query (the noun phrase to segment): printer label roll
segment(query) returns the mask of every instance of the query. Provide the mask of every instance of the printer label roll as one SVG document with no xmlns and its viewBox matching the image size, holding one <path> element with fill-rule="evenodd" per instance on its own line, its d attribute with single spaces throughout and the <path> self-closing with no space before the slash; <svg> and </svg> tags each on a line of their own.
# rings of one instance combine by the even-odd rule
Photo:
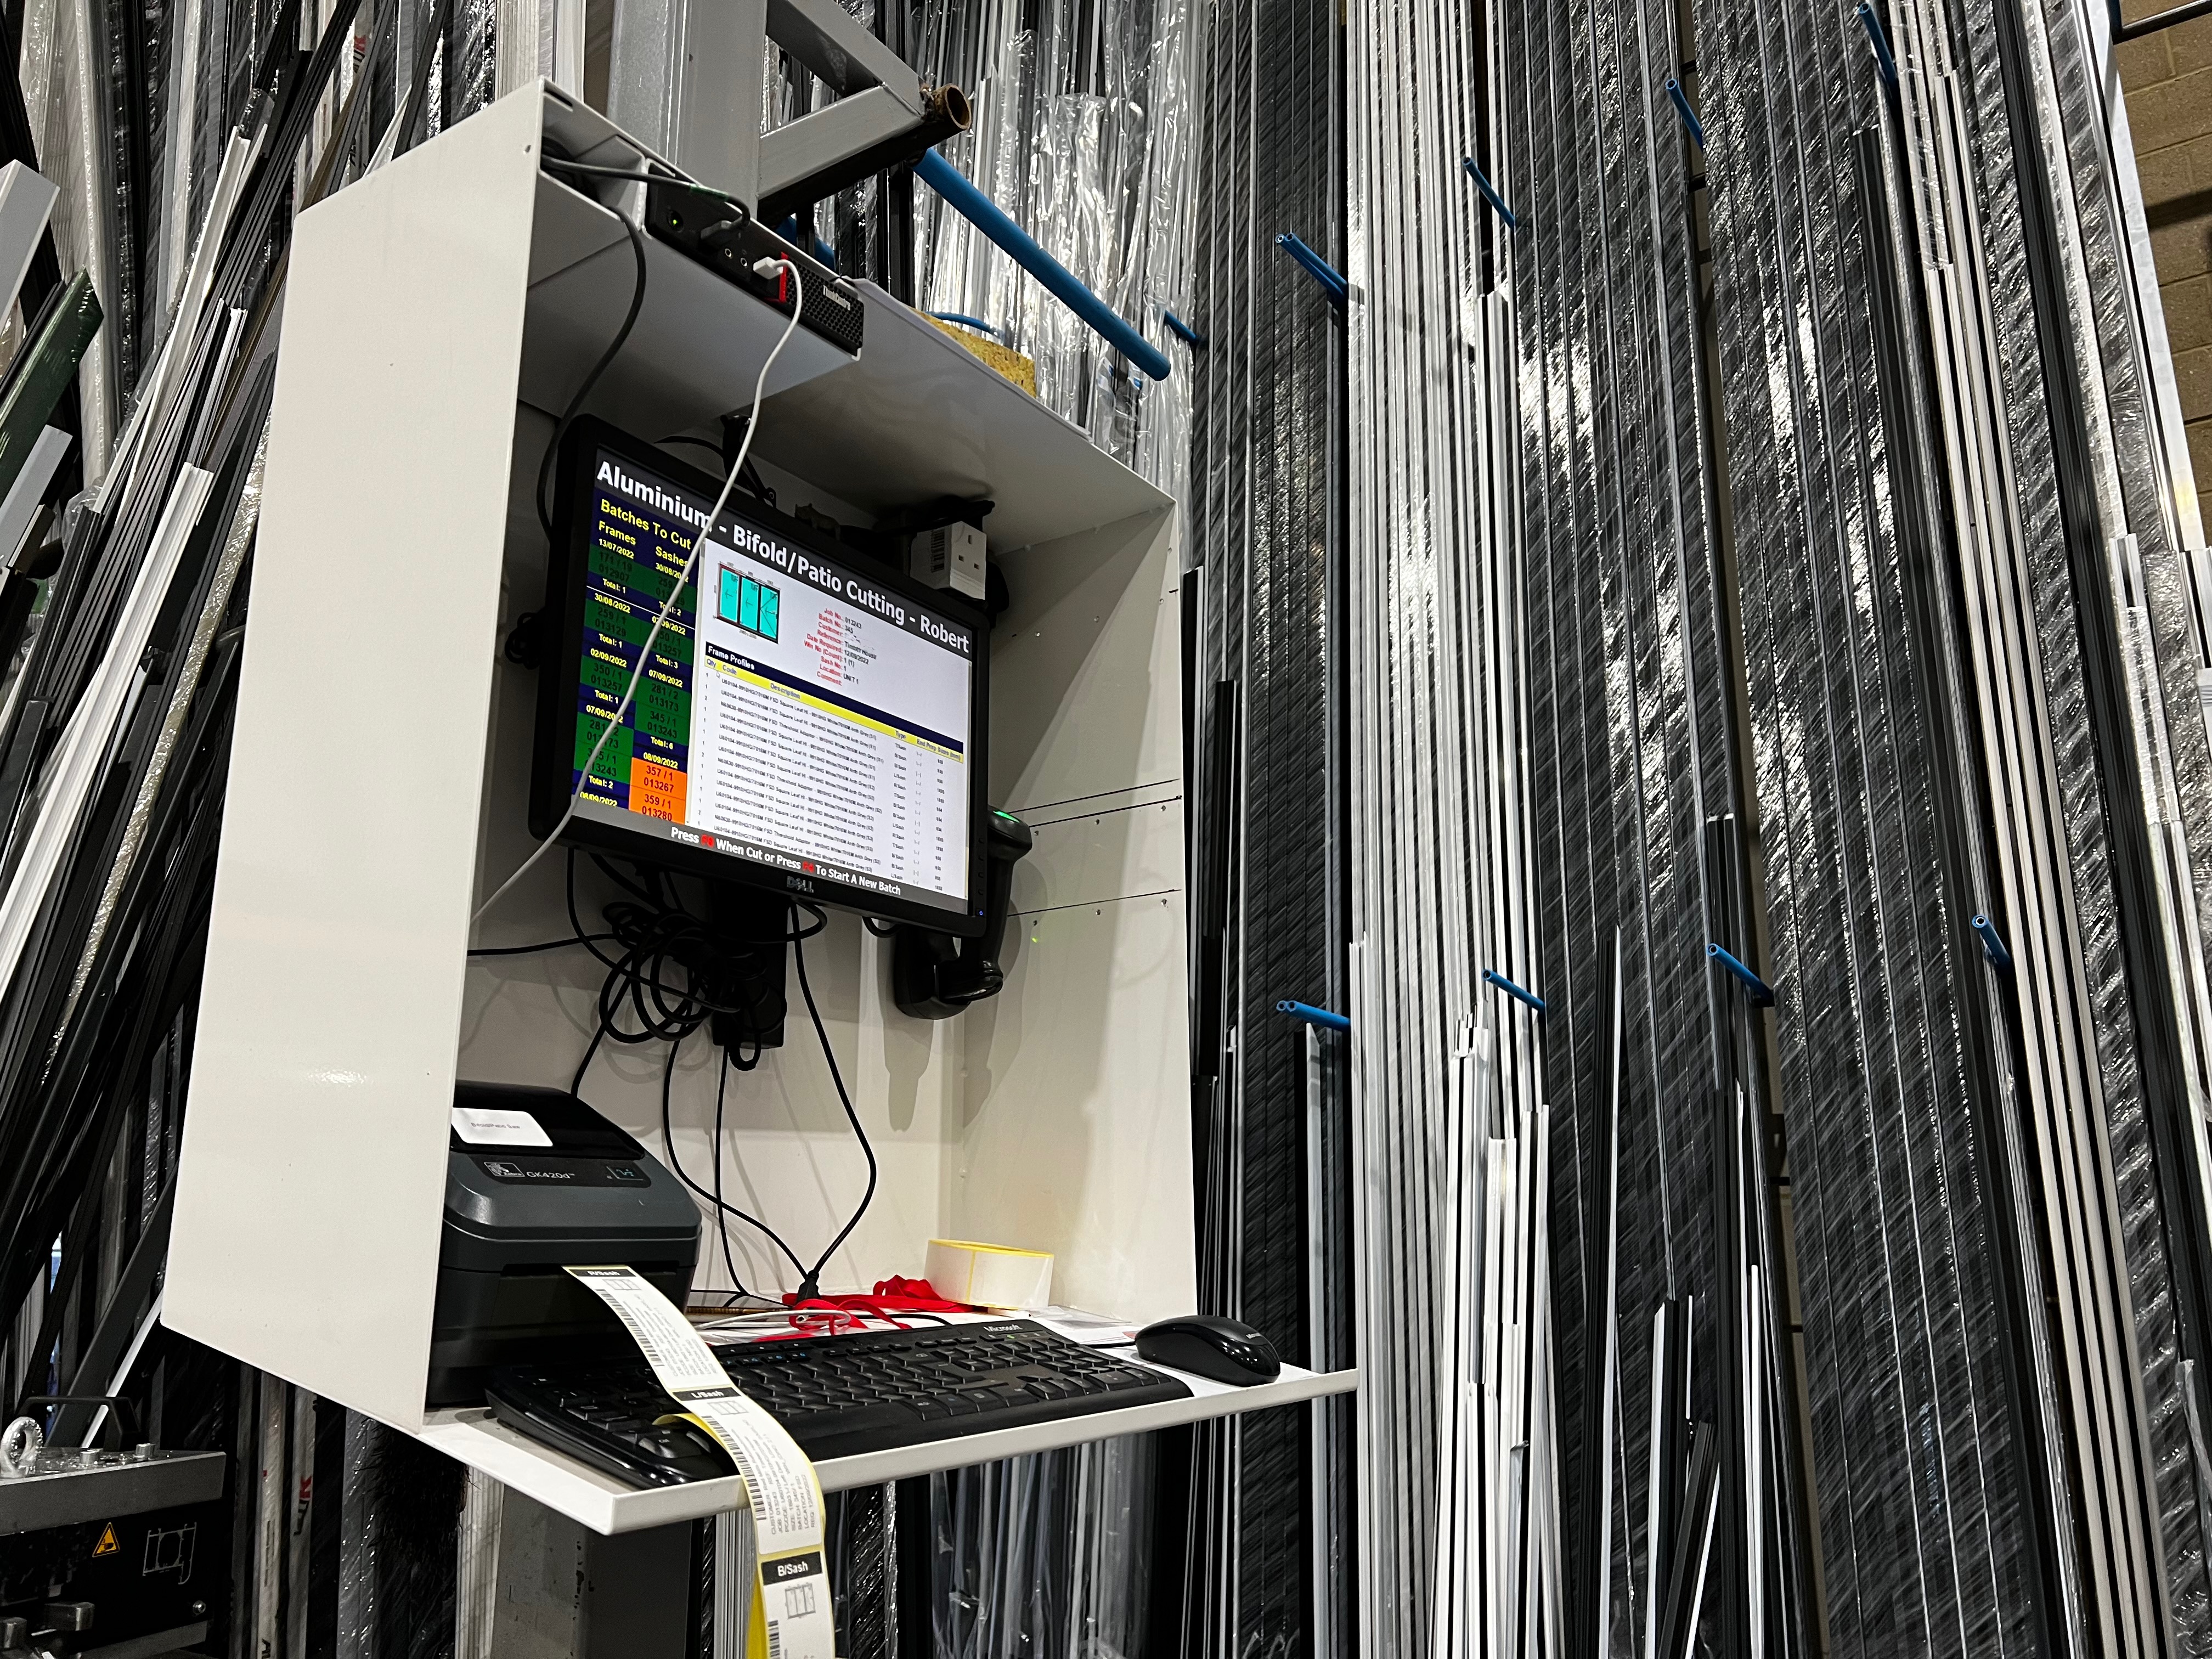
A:
<svg viewBox="0 0 2212 1659">
<path fill-rule="evenodd" d="M 601 1297 L 626 1327 L 662 1386 L 686 1414 L 702 1425 L 728 1452 L 745 1485 L 756 1530 L 757 1562 L 753 1616 L 774 1659 L 836 1659 L 832 1603 L 823 1554 L 823 1503 L 811 1463 L 778 1422 L 732 1384 L 709 1346 L 664 1294 L 628 1267 L 569 1266 L 565 1270 Z"/>
</svg>

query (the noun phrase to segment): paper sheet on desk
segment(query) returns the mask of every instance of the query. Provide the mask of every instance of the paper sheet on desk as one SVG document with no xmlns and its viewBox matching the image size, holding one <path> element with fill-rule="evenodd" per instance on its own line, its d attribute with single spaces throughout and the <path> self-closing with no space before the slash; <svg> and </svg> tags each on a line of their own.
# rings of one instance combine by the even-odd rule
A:
<svg viewBox="0 0 2212 1659">
<path fill-rule="evenodd" d="M 725 1448 L 744 1480 L 756 1528 L 757 1566 L 750 1659 L 836 1659 L 832 1601 L 823 1556 L 823 1503 L 811 1463 L 776 1420 L 734 1386 L 706 1343 L 675 1304 L 628 1267 L 568 1267 L 566 1271 L 599 1296 L 621 1320 L 673 1401 Z"/>
<path fill-rule="evenodd" d="M 1127 1346 L 1134 1342 L 1139 1326 L 1077 1309 L 1054 1305 L 1020 1315 L 1042 1324 L 1064 1338 L 1087 1346 Z"/>
</svg>

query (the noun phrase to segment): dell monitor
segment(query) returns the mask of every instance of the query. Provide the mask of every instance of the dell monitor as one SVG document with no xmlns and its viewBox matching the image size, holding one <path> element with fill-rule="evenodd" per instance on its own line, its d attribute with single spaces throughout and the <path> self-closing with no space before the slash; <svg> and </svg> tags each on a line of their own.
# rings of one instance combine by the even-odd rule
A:
<svg viewBox="0 0 2212 1659">
<path fill-rule="evenodd" d="M 981 612 L 738 496 L 724 508 L 658 635 L 628 709 L 610 732 L 658 616 L 720 491 L 718 482 L 600 422 L 578 420 L 562 441 L 546 603 L 530 826 L 540 838 L 553 833 L 574 795 L 564 842 L 961 936 L 980 932 L 986 902 L 984 760 L 988 631 Z"/>
</svg>

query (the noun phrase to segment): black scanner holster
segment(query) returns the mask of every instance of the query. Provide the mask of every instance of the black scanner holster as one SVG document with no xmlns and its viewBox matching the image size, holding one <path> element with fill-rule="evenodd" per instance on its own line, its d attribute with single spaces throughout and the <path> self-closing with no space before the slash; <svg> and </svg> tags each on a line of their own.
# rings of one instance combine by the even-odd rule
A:
<svg viewBox="0 0 2212 1659">
<path fill-rule="evenodd" d="M 1012 815 L 994 809 L 985 816 L 988 862 L 985 927 L 980 937 L 964 939 L 904 923 L 896 929 L 892 967 L 893 999 L 902 1012 L 915 1018 L 948 1019 L 973 1004 L 997 994 L 1004 983 L 999 960 L 1008 919 L 1013 866 L 1032 848 L 1030 828 Z"/>
</svg>

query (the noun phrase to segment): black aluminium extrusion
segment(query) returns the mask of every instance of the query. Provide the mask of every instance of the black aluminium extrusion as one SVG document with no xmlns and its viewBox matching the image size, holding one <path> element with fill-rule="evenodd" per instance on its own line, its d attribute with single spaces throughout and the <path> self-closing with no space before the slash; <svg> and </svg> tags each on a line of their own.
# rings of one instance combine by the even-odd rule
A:
<svg viewBox="0 0 2212 1659">
<path fill-rule="evenodd" d="M 132 515 L 132 531 L 122 531 L 99 548 L 99 575 L 88 580 L 93 590 L 86 609 L 74 602 L 85 596 L 82 588 L 58 599 L 49 611 L 46 625 L 55 632 L 40 635 L 51 650 L 36 652 L 26 672 L 44 669 L 26 689 L 27 698 L 48 698 L 52 713 L 44 732 L 19 733 L 40 746 L 28 751 L 33 764 L 44 762 L 46 741 L 54 738 L 88 690 L 96 671 L 89 658 L 90 635 L 96 631 L 103 640 L 127 600 L 127 589 L 151 551 L 155 519 L 150 511 Z M 145 489 L 148 495 L 159 495 L 165 506 L 176 489 L 174 462 L 161 470 L 167 488 Z M 21 824 L 11 824 L 10 874 L 21 850 Z M 192 535 L 197 541 L 206 538 L 205 519 L 216 502 L 213 491 Z M 0 1030 L 10 1030 L 22 1016 L 21 1006 L 10 1006 Z M 21 817 L 21 800 L 9 799 L 3 807 L 10 821 Z M 50 938 L 58 918 L 51 913 L 40 921 L 41 933 Z M 204 374 L 208 350 L 196 355 L 195 370 Z M 0 1048 L 0 1067 L 4 1066 L 9 1049 Z M 143 538 L 132 532 L 142 522 L 145 527 Z M 82 637 L 72 641 L 64 635 L 70 629 Z M 65 879 L 66 860 L 56 879 Z M 74 659 L 87 659 L 81 667 Z"/>
<path fill-rule="evenodd" d="M 412 70 L 409 93 L 402 114 L 395 153 L 403 153 L 414 146 L 416 128 L 425 120 L 425 103 L 434 57 L 448 34 L 453 12 L 453 0 L 436 0 Z M 360 0 L 354 0 L 349 10 L 357 8 Z"/>
<path fill-rule="evenodd" d="M 100 1317 L 79 1352 L 65 1392 L 79 1395 L 95 1385 L 103 1392 L 136 1334 L 140 1317 L 160 1279 L 165 1261 L 174 1194 L 173 1179 L 164 1189 L 121 1267 L 106 1311 Z M 79 1437 L 88 1428 L 88 1415 L 82 1407 L 64 1407 L 57 1414 L 52 1439 L 57 1445 L 70 1443 L 72 1428 Z"/>
<path fill-rule="evenodd" d="M 204 795 L 179 847 L 179 866 L 160 887 L 145 921 L 148 943 L 143 981 L 130 987 L 140 994 L 114 1000 L 125 1028 L 118 1033 L 103 1025 L 94 1036 L 112 1038 L 109 1057 L 88 1066 L 67 1053 L 72 1072 L 99 1096 L 134 1086 L 197 975 L 206 930 L 206 904 L 211 890 L 220 803 Z M 8 1213 L 33 1216 L 32 1224 L 10 1227 L 9 1249 L 0 1255 L 0 1304 L 16 1305 L 43 1265 L 43 1240 L 54 1237 L 91 1179 L 100 1146 L 112 1144 L 109 1127 L 95 1120 L 100 1103 L 97 1098 L 89 1113 L 77 1114 L 76 1140 L 40 1195 L 33 1192 Z M 228 758 L 228 724 L 215 737 L 209 775 Z"/>
<path fill-rule="evenodd" d="M 1354 885 L 1351 719 L 1351 328 L 1340 327 L 1327 336 L 1329 353 L 1327 477 L 1328 538 L 1324 561 L 1326 776 L 1330 848 L 1324 908 L 1329 1006 L 1350 1013 L 1355 1000 L 1350 964 Z M 1328 1370 L 1354 1351 L 1358 1316 L 1351 1218 L 1352 1035 L 1323 1044 L 1316 1082 L 1323 1092 L 1319 1127 L 1308 1153 L 1321 1164 L 1309 1175 L 1309 1190 L 1322 1194 L 1322 1213 L 1307 1218 L 1322 1234 L 1307 1253 L 1322 1276 L 1306 1288 L 1308 1328 L 1319 1328 L 1324 1352 L 1307 1356 L 1312 1369 Z M 1310 1412 L 1309 1434 L 1318 1439 L 1318 1455 L 1307 1466 L 1324 1471 L 1326 1489 L 1306 1492 L 1308 1625 L 1316 1652 L 1348 1652 L 1356 1644 L 1355 1611 L 1364 1588 L 1357 1580 L 1358 1516 L 1352 1414 L 1345 1399 L 1320 1401 Z M 1341 7 L 1328 13 L 1328 215 L 1337 248 L 1350 248 L 1348 23 Z M 1339 1564 L 1339 1581 L 1326 1597 L 1316 1564 L 1328 1558 Z M 1324 1321 L 1315 1320 L 1316 1299 L 1326 1310 Z"/>
<path fill-rule="evenodd" d="M 53 971 L 75 962 L 42 963 L 48 1017 L 19 1023 L 20 1043 L 36 1047 L 11 1057 L 17 1079 L 6 1102 L 10 1137 L 26 1127 L 25 1112 L 33 1109 L 31 1143 L 50 1146 L 61 1127 L 95 1112 L 105 1074 L 108 1011 L 128 1003 L 120 993 L 143 963 L 149 973 L 161 968 L 135 933 L 142 925 L 160 932 L 179 870 L 155 867 L 155 854 L 191 848 L 203 815 L 221 806 L 192 793 L 196 782 L 204 789 L 211 777 L 210 739 L 219 752 L 228 742 L 219 726 L 228 718 L 228 677 L 237 654 L 234 644 L 226 647 L 202 684 L 210 694 L 191 725 L 174 790 L 165 790 L 146 841 L 146 854 L 118 898 L 116 933 L 95 960 L 83 994 L 65 1028 L 57 1032 L 52 1023 L 75 976 Z M 52 1158 L 33 1166 L 27 1146 L 5 1179 L 9 1206 L 0 1216 L 15 1215 L 29 1197 L 24 1185 L 51 1175 Z"/>
<path fill-rule="evenodd" d="M 211 775 L 204 763 L 208 744 L 227 716 L 235 641 L 214 654 L 193 687 L 176 772 L 164 779 L 137 860 L 118 896 L 115 916 L 98 952 L 84 961 L 82 943 L 58 961 L 48 951 L 27 980 L 19 975 L 8 1024 L 7 1092 L 0 1095 L 0 1128 L 22 1129 L 22 1112 L 30 1102 L 45 1102 L 44 1120 L 62 1109 L 65 1121 L 87 1115 L 69 1109 L 88 1086 L 96 1097 L 102 1076 L 96 1055 L 116 976 L 131 972 L 136 945 L 132 925 L 150 892 L 156 917 L 170 896 L 169 873 L 156 865 L 180 826 L 187 846 L 199 830 L 199 817 L 179 825 L 196 782 L 204 789 Z M 251 463 L 251 448 L 241 443 L 194 532 L 194 561 L 180 568 L 158 616 L 154 642 L 182 665 L 178 641 L 204 611 L 219 563 L 221 545 L 236 511 Z M 79 919 L 105 883 L 124 826 L 121 818 L 102 830 L 89 822 L 77 835 L 66 869 L 82 889 L 55 907 Z M 122 787 L 121 813 L 126 819 L 158 731 L 179 687 L 165 677 L 166 694 L 146 694 L 112 775 Z M 6 1181 L 10 1214 L 31 1198 L 21 1182 L 52 1177 L 50 1164 L 29 1170 L 23 1157 Z M 54 1023 L 81 973 L 85 988 L 65 1027 L 56 1031 Z M 271 378 L 265 371 L 258 378 L 252 404 L 265 414 Z M 196 815 L 219 814 L 220 803 L 200 797 L 191 803 Z M 78 925 L 47 935 L 58 944 L 85 939 Z M 50 1144 L 55 1126 L 49 1121 L 32 1144 Z M 76 1089 L 50 1087 L 63 1079 L 75 1081 Z"/>
<path fill-rule="evenodd" d="M 27 692 L 50 697 L 61 720 L 73 709 L 96 675 L 98 655 L 125 604 L 130 586 L 150 550 L 162 515 L 174 491 L 182 441 L 198 387 L 209 375 L 222 331 L 211 306 L 202 318 L 175 400 L 156 426 L 141 434 L 133 475 L 111 514 L 98 514 L 88 547 L 99 550 L 95 560 L 64 560 L 62 585 L 49 605 L 47 621 L 56 632 L 41 635 L 41 648 L 29 666 L 37 672 Z"/>
<path fill-rule="evenodd" d="M 1717 1508 L 1721 1498 L 1718 1443 L 1725 1438 L 1713 1424 L 1700 1421 L 1688 1425 L 1690 1430 L 1681 1519 L 1669 1562 L 1667 1595 L 1659 1599 L 1656 1584 L 1650 1592 L 1661 1607 L 1659 1659 L 1691 1659 L 1697 1632 L 1693 1614 L 1705 1601 L 1711 1557 L 1706 1553 L 1709 1536 L 1717 1522 Z"/>
<path fill-rule="evenodd" d="M 1153 1483 L 1150 1536 L 1149 1597 L 1146 1610 L 1146 1639 L 1143 1650 L 1152 1659 L 1179 1659 L 1188 1653 L 1195 1632 L 1187 1589 L 1195 1558 L 1191 1547 L 1197 1425 L 1183 1425 L 1144 1437 L 1152 1448 Z"/>
<path fill-rule="evenodd" d="M 2096 763 L 2108 836 L 2109 861 L 2145 1112 L 2150 1128 L 2179 1357 L 2197 1362 L 2186 1373 L 2198 1416 L 2212 1415 L 2205 1397 L 2208 1323 L 2203 1242 L 2208 1236 L 2202 1188 L 2185 1176 L 2191 1139 L 2183 1121 L 2190 1108 L 2136 750 L 2126 673 L 2109 576 L 2105 532 L 2091 477 L 2087 419 L 2075 368 L 2074 330 L 2063 292 L 2051 182 L 2039 164 L 2043 151 L 2018 0 L 2000 0 L 1993 10 L 2020 198 L 2025 250 Z M 2155 1501 L 2147 1496 L 2142 1522 L 2150 1539 L 2165 1537 Z M 2152 1448 L 2137 1446 L 2146 1494 L 2155 1490 Z"/>
<path fill-rule="evenodd" d="M 2015 1075 L 2021 1050 L 2018 1012 L 2009 988 L 1985 972 L 1968 917 L 1996 896 L 1979 894 L 1975 844 L 1989 846 L 1996 817 L 1986 773 L 1966 747 L 1978 699 L 1972 676 L 1961 672 L 1955 618 L 1965 611 L 1964 577 L 1948 516 L 1941 511 L 1933 483 L 1943 467 L 1942 437 L 1920 413 L 1935 372 L 1918 261 L 1903 259 L 1876 130 L 1869 126 L 1853 137 L 1856 181 L 1868 218 L 1870 311 L 1881 412 L 1891 465 L 1899 559 L 1911 641 L 1912 697 L 1931 756 L 1929 775 L 1948 951 L 1964 1017 L 1957 1022 L 1969 1121 L 1997 1224 L 1985 1236 L 2002 1331 L 2001 1358 L 2006 1413 L 2027 1497 L 2034 1575 L 2030 1600 L 2041 1647 L 2064 1628 L 2057 1517 L 2065 1511 L 2034 1449 L 2052 1435 L 2071 1440 L 2071 1414 L 2062 1410 L 2056 1423 L 2041 1421 L 2029 1334 L 2029 1289 L 2014 1242 L 2033 1237 L 2049 1250 L 2045 1229 L 2031 1224 L 2012 1177 L 2014 1158 L 2032 1171 L 2035 1152 L 2005 1107 L 2007 1086 L 2024 1099 L 2027 1087 Z M 2010 1054 L 2000 1052 L 1996 1034 L 2011 1028 Z M 1903 124 L 1902 110 L 1891 99 L 1888 118 Z M 1909 291 L 1898 283 L 1900 264 L 1914 284 Z M 2048 1259 L 2038 1262 L 2044 1284 L 2051 1283 Z"/>
<path fill-rule="evenodd" d="M 924 1475 L 902 1479 L 892 1483 L 894 1574 L 894 1614 L 897 1654 L 929 1656 L 936 1652 L 934 1573 L 935 1549 L 933 1487 L 936 1476 Z"/>
<path fill-rule="evenodd" d="M 1756 1032 L 1758 1016 L 1747 994 L 1723 988 L 1711 1024 L 1714 1073 L 1707 1094 L 1707 1150 L 1712 1224 L 1713 1398 L 1711 1442 L 1717 1492 L 1712 1565 L 1717 1575 L 1716 1607 L 1720 1621 L 1722 1659 L 1739 1659 L 1747 1650 L 1748 1468 L 1741 1431 L 1748 1416 L 1742 1383 L 1740 1345 L 1745 1315 L 1747 1270 L 1755 1256 L 1740 1117 L 1748 1087 L 1743 1071 L 1747 1036 Z M 1732 815 L 1707 818 L 1703 840 L 1708 928 L 1724 950 L 1736 954 L 1750 950 L 1743 937 L 1735 872 Z"/>
<path fill-rule="evenodd" d="M 169 480 L 169 489 L 158 490 L 149 481 L 129 491 L 131 513 L 87 510 L 66 542 L 62 567 L 52 584 L 44 624 L 22 672 L 24 695 L 0 741 L 0 874 L 9 873 L 20 851 L 19 824 L 33 774 L 93 677 L 92 644 L 105 635 L 128 586 L 128 575 L 146 556 L 160 514 L 174 487 L 173 475 L 194 410 L 202 408 L 226 331 L 211 307 L 198 337 L 176 406 L 160 429 L 144 441 L 160 450 L 141 452 L 148 481 L 157 475 Z"/>
<path fill-rule="evenodd" d="M 1786 1568 L 1781 1598 L 1802 1652 L 1815 1653 L 1822 1644 L 1813 1517 L 1814 1484 L 1808 1455 L 1807 1425 L 1797 1403 L 1808 1395 L 1791 1335 L 1784 1224 L 1782 1213 L 1783 1152 L 1773 1130 L 1772 1083 L 1767 1073 L 1766 1020 L 1747 997 L 1729 997 L 1735 1031 L 1735 1077 L 1743 1094 L 1752 1145 L 1746 1150 L 1744 1225 L 1753 1230 L 1763 1294 L 1760 1314 L 1767 1324 L 1766 1356 L 1778 1405 L 1788 1407 L 1786 1418 L 1776 1413 L 1771 1424 L 1781 1455 L 1768 1490 L 1780 1534 L 1782 1553 L 1771 1565 L 1778 1572 Z M 1734 810 L 1716 820 L 1717 879 L 1723 916 L 1739 955 L 1750 951 L 1754 934 L 1749 857 L 1741 815 Z"/>
</svg>

